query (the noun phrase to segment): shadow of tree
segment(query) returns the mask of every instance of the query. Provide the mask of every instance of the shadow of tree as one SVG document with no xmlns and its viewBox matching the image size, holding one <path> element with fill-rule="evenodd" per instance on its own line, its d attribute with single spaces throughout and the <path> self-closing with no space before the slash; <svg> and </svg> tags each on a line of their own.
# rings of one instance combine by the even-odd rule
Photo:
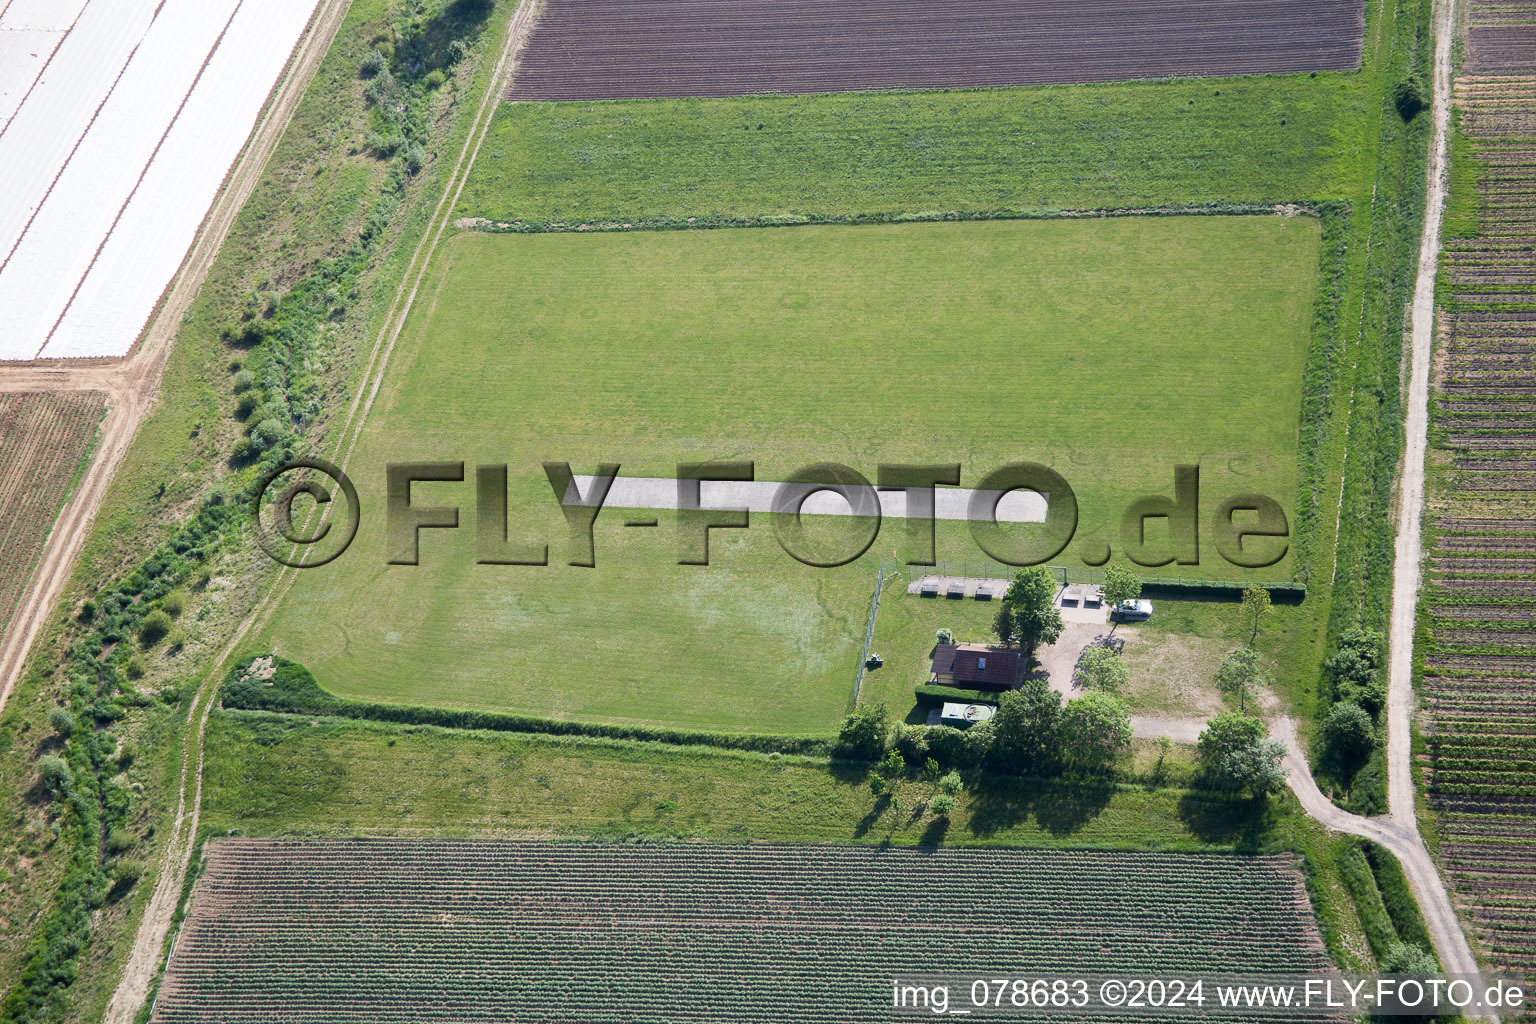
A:
<svg viewBox="0 0 1536 1024">
<path fill-rule="evenodd" d="M 862 838 L 872 829 L 890 805 L 891 799 L 889 794 L 881 794 L 871 809 L 860 821 L 855 828 L 853 833 L 855 838 Z"/>
<path fill-rule="evenodd" d="M 1068 836 L 1080 830 L 1105 810 L 1116 789 L 1113 780 L 1092 778 L 1059 780 L 1044 780 L 988 778 L 978 784 L 973 793 L 968 830 L 977 838 L 987 838 L 1022 824 L 1032 817 L 1041 828 L 1056 836 Z"/>
<path fill-rule="evenodd" d="M 1203 841 L 1214 844 L 1228 844 L 1242 852 L 1257 852 L 1265 846 L 1265 839 L 1280 813 L 1275 801 L 1264 797 L 1242 797 L 1206 790 L 1190 790 L 1183 795 L 1178 804 L 1178 814 L 1191 832 Z"/>
</svg>

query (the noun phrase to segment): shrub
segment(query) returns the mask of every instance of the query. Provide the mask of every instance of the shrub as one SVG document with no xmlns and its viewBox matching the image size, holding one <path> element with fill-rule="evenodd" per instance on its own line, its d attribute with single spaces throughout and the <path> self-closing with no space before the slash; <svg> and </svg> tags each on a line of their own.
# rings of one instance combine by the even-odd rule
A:
<svg viewBox="0 0 1536 1024">
<path fill-rule="evenodd" d="M 141 643 L 146 649 L 152 647 L 163 639 L 171 630 L 173 623 L 169 615 L 162 610 L 157 609 L 146 616 L 140 627 L 138 635 Z"/>
<path fill-rule="evenodd" d="M 259 395 L 253 391 L 248 391 L 241 394 L 237 400 L 235 412 L 236 418 L 243 421 L 249 417 L 259 404 Z"/>
<path fill-rule="evenodd" d="M 287 433 L 282 423 L 272 417 L 261 421 L 253 430 L 251 436 L 252 445 L 257 449 L 264 451 L 273 447 L 283 440 Z"/>
<path fill-rule="evenodd" d="M 76 723 L 73 715 L 65 707 L 55 707 L 49 710 L 47 718 L 50 727 L 59 737 L 67 739 L 72 735 L 75 729 Z"/>
<path fill-rule="evenodd" d="M 74 779 L 72 771 L 68 763 L 64 758 L 54 755 L 48 755 L 39 760 L 38 765 L 40 778 L 46 787 L 53 793 L 67 792 L 73 787 Z"/>
<path fill-rule="evenodd" d="M 388 61 L 384 54 L 378 49 L 373 49 L 362 59 L 359 69 L 360 76 L 366 79 L 374 78 L 387 71 Z"/>
<path fill-rule="evenodd" d="M 952 630 L 946 626 L 937 630 L 936 635 L 936 643 L 939 645 L 947 645 L 954 643 L 954 635 Z"/>
<path fill-rule="evenodd" d="M 1375 727 L 1370 715 L 1356 703 L 1345 701 L 1334 704 L 1323 723 L 1323 736 L 1330 749 L 1339 756 L 1352 760 L 1362 757 L 1372 749 L 1375 743 Z"/>
<path fill-rule="evenodd" d="M 395 92 L 395 81 L 392 75 L 386 67 L 377 74 L 369 83 L 365 90 L 365 96 L 369 103 L 376 105 L 386 105 L 393 99 Z"/>
<path fill-rule="evenodd" d="M 946 818 L 956 808 L 956 801 L 954 797 L 945 794 L 941 794 L 933 798 L 929 805 L 929 809 L 937 818 Z"/>
<path fill-rule="evenodd" d="M 409 174 L 414 175 L 421 171 L 427 161 L 427 154 L 424 148 L 418 143 L 411 143 L 406 147 L 403 159 L 405 168 Z"/>
<path fill-rule="evenodd" d="M 922 764 L 928 757 L 928 728 L 925 726 L 900 723 L 896 726 L 892 739 L 892 746 L 906 763 L 914 766 Z"/>
<path fill-rule="evenodd" d="M 82 623 L 88 623 L 94 620 L 97 612 L 97 606 L 94 600 L 86 599 L 81 605 L 77 617 Z"/>
<path fill-rule="evenodd" d="M 889 729 L 888 714 L 884 704 L 863 705 L 846 717 L 839 730 L 837 742 L 838 752 L 845 756 L 874 761 L 880 758 L 886 750 Z"/>
<path fill-rule="evenodd" d="M 423 80 L 423 83 L 428 90 L 435 90 L 441 87 L 446 81 L 446 75 L 441 69 L 431 71 Z"/>
<path fill-rule="evenodd" d="M 963 787 L 963 782 L 961 777 L 957 772 L 951 771 L 940 779 L 938 785 L 941 794 L 952 796 L 957 795 Z"/>
<path fill-rule="evenodd" d="M 171 591 L 160 600 L 160 607 L 173 617 L 180 616 L 184 610 L 185 604 L 185 596 L 179 591 Z"/>
<path fill-rule="evenodd" d="M 396 134 L 390 134 L 369 130 L 365 132 L 364 141 L 365 147 L 370 151 L 382 157 L 393 156 L 405 142 L 404 137 Z"/>
<path fill-rule="evenodd" d="M 115 827 L 110 830 L 105 843 L 105 848 L 108 855 L 116 856 L 134 847 L 136 841 L 132 833 L 122 827 Z"/>
<path fill-rule="evenodd" d="M 1423 81 L 1415 74 L 1395 86 L 1393 92 L 1394 104 L 1401 118 L 1406 122 L 1410 121 L 1429 105 Z"/>
<path fill-rule="evenodd" d="M 240 394 L 251 390 L 257 386 L 257 380 L 255 374 L 251 371 L 247 369 L 241 369 L 234 377 L 233 385 L 235 393 Z"/>
</svg>

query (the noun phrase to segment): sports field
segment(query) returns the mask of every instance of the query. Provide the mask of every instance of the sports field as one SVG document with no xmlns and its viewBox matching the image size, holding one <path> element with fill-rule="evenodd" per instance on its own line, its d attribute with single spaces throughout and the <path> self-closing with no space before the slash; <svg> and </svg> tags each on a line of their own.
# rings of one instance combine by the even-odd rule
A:
<svg viewBox="0 0 1536 1024">
<path fill-rule="evenodd" d="M 598 519 L 595 569 L 566 566 L 566 529 L 539 463 L 568 459 L 580 474 L 617 461 L 626 475 L 667 476 L 681 460 L 753 459 L 763 481 L 819 461 L 844 461 L 872 478 L 880 461 L 961 462 L 963 486 L 1011 459 L 1053 464 L 1077 490 L 1081 536 L 1117 537 L 1107 526 L 1141 492 L 1170 493 L 1175 461 L 1200 461 L 1204 502 L 1240 490 L 1260 490 L 1287 504 L 1294 491 L 1294 445 L 1319 243 L 1310 218 L 1209 217 L 986 222 L 582 236 L 462 233 L 449 242 L 398 350 L 351 468 L 366 507 L 359 539 L 335 564 L 301 574 L 259 644 L 307 665 L 326 688 L 349 697 L 710 729 L 825 734 L 847 706 L 876 560 L 904 543 L 902 527 L 889 521 L 868 555 L 841 570 L 808 569 L 781 552 L 768 525 L 714 534 L 710 567 L 678 566 L 672 514 L 657 512 L 657 528 L 631 528 L 611 509 Z M 382 506 L 385 463 L 433 459 L 468 462 L 467 482 L 416 484 L 415 503 L 462 505 L 461 530 L 423 532 L 420 566 L 387 566 Z M 474 463 L 509 463 L 510 537 L 549 539 L 551 566 L 475 565 Z M 940 556 L 957 558 L 976 551 L 961 523 L 940 526 Z M 1211 552 L 1196 572 L 1225 576 Z M 1286 561 L 1261 572 L 1283 579 Z"/>
</svg>

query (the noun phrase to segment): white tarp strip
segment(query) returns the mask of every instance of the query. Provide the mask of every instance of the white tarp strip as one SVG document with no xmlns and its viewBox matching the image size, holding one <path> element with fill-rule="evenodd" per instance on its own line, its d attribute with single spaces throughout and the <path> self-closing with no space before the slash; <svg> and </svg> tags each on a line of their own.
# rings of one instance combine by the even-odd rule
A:
<svg viewBox="0 0 1536 1024">
<path fill-rule="evenodd" d="M 0 133 L 0 261 L 8 257 L 33 214 L 39 209 L 59 172 L 88 130 L 134 50 L 150 26 L 158 0 L 96 0 L 86 7 L 21 107 Z M 12 339 L 0 335 L 0 349 L 12 358 Z M 35 346 L 21 358 L 32 356 Z"/>
<path fill-rule="evenodd" d="M 42 353 L 45 358 L 124 355 L 131 348 L 185 256 L 230 167 L 238 157 L 273 87 L 306 26 L 318 0 L 264 0 L 243 3 L 68 309 Z"/>
<path fill-rule="evenodd" d="M 1047 496 L 1032 491 L 1018 490 L 1007 492 L 979 492 L 971 489 L 942 486 L 935 488 L 935 518 L 945 520 L 969 520 L 972 497 L 979 493 L 988 499 L 983 508 L 990 509 L 995 501 L 997 522 L 1044 523 L 1047 512 Z M 670 478 L 637 478 L 620 476 L 615 478 L 604 501 L 605 508 L 674 509 L 678 508 L 678 481 Z M 700 481 L 700 505 L 708 509 L 746 508 L 754 512 L 770 512 L 780 483 L 769 481 L 707 481 Z M 849 516 L 854 511 L 841 493 L 822 490 L 807 497 L 801 508 L 801 514 Z M 907 499 L 905 491 L 878 491 L 882 517 L 907 518 Z M 593 504 L 580 496 L 592 497 L 593 476 L 574 475 L 572 485 L 567 490 L 564 504 Z"/>
<path fill-rule="evenodd" d="M 20 28 L 52 30 L 61 32 L 68 29 L 85 6 L 86 0 L 9 0 L 0 14 L 0 28 Z"/>
<path fill-rule="evenodd" d="M 82 281 L 99 248 L 130 198 L 235 10 L 239 0 L 167 0 L 92 124 L 60 174 L 8 260 L 0 261 L 0 336 L 31 348 L 24 358 L 36 356 Z"/>
<path fill-rule="evenodd" d="M 60 30 L 21 28 L 13 29 L 0 25 L 0 131 L 4 130 L 65 34 Z"/>
</svg>

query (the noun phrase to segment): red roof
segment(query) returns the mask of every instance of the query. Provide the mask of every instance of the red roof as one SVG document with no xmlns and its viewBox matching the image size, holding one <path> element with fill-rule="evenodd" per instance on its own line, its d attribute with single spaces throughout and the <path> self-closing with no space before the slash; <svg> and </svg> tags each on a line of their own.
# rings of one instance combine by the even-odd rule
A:
<svg viewBox="0 0 1536 1024">
<path fill-rule="evenodd" d="M 1018 684 L 1021 656 L 1019 650 L 970 644 L 948 644 L 936 646 L 933 661 L 933 672 L 937 675 L 951 674 L 956 685 L 1008 690 Z"/>
</svg>

